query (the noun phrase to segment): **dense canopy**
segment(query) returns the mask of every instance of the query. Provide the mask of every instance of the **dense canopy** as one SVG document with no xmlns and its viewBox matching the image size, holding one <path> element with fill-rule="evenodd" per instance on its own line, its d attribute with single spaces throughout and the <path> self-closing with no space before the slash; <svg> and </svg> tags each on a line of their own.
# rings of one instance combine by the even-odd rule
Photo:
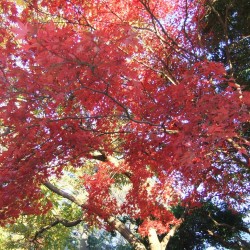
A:
<svg viewBox="0 0 250 250">
<path fill-rule="evenodd" d="M 182 219 L 175 217 L 170 208 L 179 204 L 188 208 L 200 207 L 203 201 L 224 202 L 234 211 L 248 205 L 249 181 L 249 115 L 250 95 L 248 91 L 240 88 L 246 78 L 236 75 L 238 68 L 231 64 L 230 57 L 218 59 L 220 52 L 216 54 L 211 46 L 221 39 L 217 34 L 219 27 L 208 29 L 211 17 L 216 16 L 226 25 L 226 19 L 215 9 L 217 1 L 119 0 L 56 0 L 11 1 L 1 0 L 0 5 L 0 109 L 1 135 L 0 178 L 0 223 L 4 225 L 17 219 L 20 214 L 45 214 L 52 206 L 41 190 L 42 185 L 82 207 L 86 222 L 118 230 L 136 249 L 144 249 L 142 242 L 128 232 L 119 218 L 125 215 L 134 220 L 140 219 L 138 233 L 143 237 L 148 237 L 151 249 L 160 249 L 158 243 L 164 249 L 171 235 L 182 224 Z M 81 202 L 68 192 L 60 190 L 50 182 L 75 169 L 82 171 L 79 181 L 86 194 L 86 202 Z M 225 41 L 228 27 L 223 25 L 220 35 Z M 228 39 L 220 49 L 230 54 Z M 166 235 L 160 243 L 155 240 L 156 235 Z M 118 199 L 116 193 L 119 189 L 123 198 Z"/>
</svg>

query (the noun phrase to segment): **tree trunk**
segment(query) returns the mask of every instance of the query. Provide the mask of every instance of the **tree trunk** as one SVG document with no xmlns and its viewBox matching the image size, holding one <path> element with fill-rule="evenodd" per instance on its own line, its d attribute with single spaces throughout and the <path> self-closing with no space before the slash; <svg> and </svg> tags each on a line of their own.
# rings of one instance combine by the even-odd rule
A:
<svg viewBox="0 0 250 250">
<path fill-rule="evenodd" d="M 110 216 L 107 220 L 107 222 L 115 228 L 136 250 L 146 250 L 145 245 L 141 243 L 139 239 L 137 239 L 129 229 L 119 220 L 113 216 Z"/>
<path fill-rule="evenodd" d="M 150 250 L 163 250 L 161 244 L 159 240 L 155 229 L 151 228 L 149 229 L 149 233 L 148 237 L 150 246 Z"/>
<path fill-rule="evenodd" d="M 87 242 L 89 235 L 87 228 L 86 230 L 86 225 L 83 225 L 82 227 L 82 231 L 80 235 L 80 239 L 79 242 L 80 240 L 79 250 L 89 250 Z"/>
</svg>

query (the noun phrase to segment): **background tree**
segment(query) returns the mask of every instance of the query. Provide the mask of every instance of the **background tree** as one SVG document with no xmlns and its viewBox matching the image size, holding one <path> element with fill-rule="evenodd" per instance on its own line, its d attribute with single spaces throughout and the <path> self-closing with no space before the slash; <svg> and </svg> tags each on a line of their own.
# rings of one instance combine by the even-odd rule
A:
<svg viewBox="0 0 250 250">
<path fill-rule="evenodd" d="M 250 245 L 248 241 L 244 240 L 242 234 L 247 233 L 247 238 L 250 232 L 248 228 L 248 223 L 243 221 L 247 211 L 242 211 L 242 213 L 237 213 L 228 208 L 226 204 L 221 204 L 220 206 L 216 206 L 212 203 L 208 202 L 199 207 L 189 211 L 184 207 L 178 206 L 173 209 L 175 215 L 178 218 L 182 216 L 183 222 L 179 229 L 169 242 L 167 249 L 205 249 L 208 244 L 215 247 L 223 247 L 227 249 L 248 249 Z"/>
<path fill-rule="evenodd" d="M 56 195 L 44 187 L 43 186 L 42 191 L 44 194 L 44 199 L 40 202 L 45 203 L 49 200 L 51 204 L 51 209 L 46 214 L 36 215 L 23 214 L 16 220 L 14 224 L 10 224 L 1 230 L 5 236 L 2 239 L 0 246 L 0 250 L 9 249 L 78 249 L 82 243 L 82 239 L 81 235 L 86 231 L 84 226 L 83 219 L 82 210 L 71 202 Z M 77 195 L 84 198 L 84 193 L 76 182 L 77 172 L 71 170 L 71 175 L 69 176 L 66 171 L 61 180 L 58 184 L 62 187 L 75 193 L 77 189 Z M 85 240 L 87 245 L 87 237 Z"/>
<path fill-rule="evenodd" d="M 2 153 L 0 159 L 0 224 L 14 223 L 19 216 L 29 214 L 38 215 L 45 214 L 52 209 L 50 201 L 45 199 L 41 186 L 70 201 L 81 209 L 88 224 L 118 231 L 135 249 L 145 249 L 147 244 L 142 238 L 146 239 L 150 249 L 165 249 L 171 238 L 181 226 L 182 220 L 175 217 L 170 208 L 180 203 L 185 207 L 194 208 L 208 200 L 224 202 L 233 210 L 247 206 L 249 190 L 249 143 L 247 135 L 249 120 L 249 92 L 243 91 L 233 77 L 230 58 L 226 58 L 226 64 L 213 60 L 204 31 L 204 22 L 209 7 L 219 17 L 213 7 L 214 2 L 200 1 L 151 1 L 145 0 L 107 1 L 24 1 L 20 7 L 11 1 L 5 0 L 0 3 L 1 12 L 0 41 L 0 89 L 1 103 L 0 108 Z M 83 200 L 66 188 L 61 188 L 53 179 L 60 179 L 63 173 L 69 166 L 82 172 L 79 181 L 88 199 Z M 136 233 L 125 226 L 121 219 L 124 215 L 141 222 Z M 51 222 L 68 226 L 77 222 L 60 220 Z M 223 29 L 223 39 L 227 35 Z"/>
<path fill-rule="evenodd" d="M 228 1 L 220 0 L 213 1 L 209 0 L 207 3 L 207 12 L 204 18 L 204 33 L 207 37 L 207 48 L 212 57 L 212 60 L 218 61 L 224 63 L 227 67 L 228 72 L 236 79 L 237 83 L 242 85 L 249 90 L 250 82 L 250 67 L 249 63 L 250 51 L 250 28 L 248 24 L 250 21 L 250 15 L 249 13 L 250 5 L 249 1 L 245 0 L 236 1 L 232 0 Z"/>
</svg>

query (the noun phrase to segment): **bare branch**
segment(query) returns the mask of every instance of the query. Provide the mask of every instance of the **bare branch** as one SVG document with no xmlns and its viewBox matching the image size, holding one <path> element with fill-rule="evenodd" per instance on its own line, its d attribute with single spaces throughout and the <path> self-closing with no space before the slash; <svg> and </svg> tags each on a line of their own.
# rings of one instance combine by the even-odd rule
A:
<svg viewBox="0 0 250 250">
<path fill-rule="evenodd" d="M 145 246 L 141 243 L 138 239 L 123 223 L 115 217 L 114 216 L 110 216 L 107 220 L 107 222 L 117 230 L 136 250 L 146 250 Z"/>
<path fill-rule="evenodd" d="M 71 201 L 77 205 L 81 207 L 82 207 L 82 205 L 80 201 L 75 197 L 64 191 L 58 188 L 49 182 L 47 182 L 49 181 L 45 182 L 42 184 L 48 188 L 48 189 L 62 197 L 67 199 Z"/>
<path fill-rule="evenodd" d="M 36 232 L 34 236 L 31 240 L 31 242 L 35 242 L 37 239 L 37 238 L 41 237 L 42 234 L 46 231 L 59 224 L 61 224 L 66 227 L 72 227 L 77 225 L 83 221 L 82 219 L 78 219 L 73 221 L 69 221 L 65 219 L 58 219 L 60 218 L 56 219 L 55 221 L 48 225 L 43 227 L 38 231 Z"/>
</svg>

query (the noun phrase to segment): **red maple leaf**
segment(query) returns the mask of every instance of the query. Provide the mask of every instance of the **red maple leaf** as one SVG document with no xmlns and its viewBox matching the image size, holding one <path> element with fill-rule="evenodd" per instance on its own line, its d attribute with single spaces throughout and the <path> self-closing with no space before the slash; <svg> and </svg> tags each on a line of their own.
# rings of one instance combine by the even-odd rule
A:
<svg viewBox="0 0 250 250">
<path fill-rule="evenodd" d="M 19 21 L 17 23 L 17 27 L 13 27 L 12 30 L 12 31 L 16 36 L 17 39 L 25 39 L 27 35 L 30 30 L 30 24 L 27 23 L 25 24 Z"/>
</svg>

